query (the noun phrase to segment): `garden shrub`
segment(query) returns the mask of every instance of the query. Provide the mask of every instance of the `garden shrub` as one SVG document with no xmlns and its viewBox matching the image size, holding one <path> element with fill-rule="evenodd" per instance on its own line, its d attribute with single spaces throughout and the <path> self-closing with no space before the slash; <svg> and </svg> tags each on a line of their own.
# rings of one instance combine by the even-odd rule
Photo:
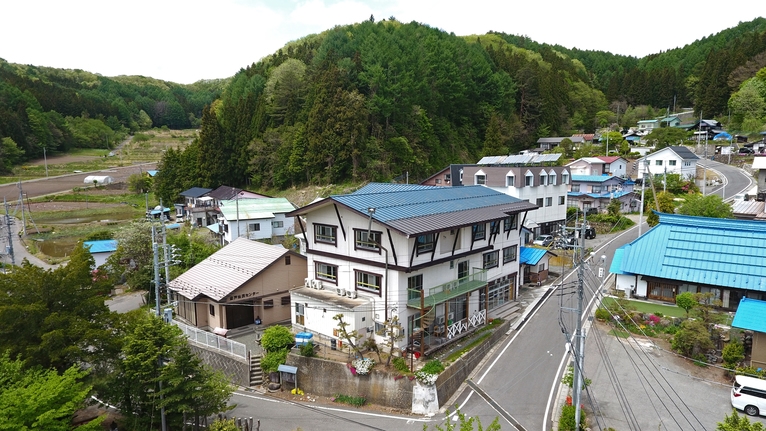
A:
<svg viewBox="0 0 766 431">
<path fill-rule="evenodd" d="M 560 417 L 558 429 L 561 431 L 575 431 L 579 428 L 575 426 L 575 406 L 571 405 L 563 405 L 562 410 L 561 417 Z M 585 411 L 581 408 L 580 415 L 580 423 L 579 430 L 585 429 L 586 423 L 585 415 Z"/>
<path fill-rule="evenodd" d="M 279 350 L 286 348 L 294 343 L 294 336 L 288 328 L 280 325 L 272 326 L 264 330 L 261 340 L 261 345 L 267 352 Z"/>
<path fill-rule="evenodd" d="M 287 358 L 288 353 L 288 349 L 280 349 L 282 350 L 267 351 L 261 359 L 261 368 L 263 372 L 268 373 L 274 372 L 278 371 L 278 366 L 285 363 Z"/>
<path fill-rule="evenodd" d="M 595 318 L 599 320 L 604 321 L 611 319 L 611 314 L 607 309 L 603 308 L 597 308 L 595 312 Z"/>
<path fill-rule="evenodd" d="M 722 353 L 723 366 L 728 369 L 734 369 L 745 357 L 744 350 L 744 346 L 737 340 L 732 340 L 723 348 Z"/>
<path fill-rule="evenodd" d="M 677 352 L 688 357 L 694 357 L 713 348 L 713 344 L 711 340 L 711 336 L 706 325 L 702 322 L 698 320 L 687 320 L 682 323 L 680 328 L 671 341 L 672 348 Z"/>
<path fill-rule="evenodd" d="M 444 366 L 439 359 L 433 359 L 427 363 L 422 367 L 420 371 L 427 373 L 434 374 L 438 374 L 445 370 Z"/>
<path fill-rule="evenodd" d="M 311 341 L 310 341 L 300 346 L 300 355 L 306 357 L 315 357 L 316 355 L 313 342 Z"/>
<path fill-rule="evenodd" d="M 406 361 L 407 360 L 402 357 L 396 357 L 392 359 L 392 363 L 395 369 L 400 372 L 403 373 L 409 373 L 410 371 Z"/>
</svg>

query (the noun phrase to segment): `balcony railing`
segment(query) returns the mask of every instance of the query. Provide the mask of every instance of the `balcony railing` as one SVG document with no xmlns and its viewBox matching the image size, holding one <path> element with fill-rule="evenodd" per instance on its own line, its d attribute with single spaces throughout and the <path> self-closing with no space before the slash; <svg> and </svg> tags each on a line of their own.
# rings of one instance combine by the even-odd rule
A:
<svg viewBox="0 0 766 431">
<path fill-rule="evenodd" d="M 432 307 L 437 304 L 443 303 L 454 298 L 473 291 L 483 287 L 487 284 L 487 270 L 475 270 L 475 272 L 469 276 L 458 279 L 439 285 L 427 289 L 424 299 L 424 307 Z M 407 306 L 413 308 L 420 308 L 420 290 L 408 289 L 408 299 Z"/>
</svg>

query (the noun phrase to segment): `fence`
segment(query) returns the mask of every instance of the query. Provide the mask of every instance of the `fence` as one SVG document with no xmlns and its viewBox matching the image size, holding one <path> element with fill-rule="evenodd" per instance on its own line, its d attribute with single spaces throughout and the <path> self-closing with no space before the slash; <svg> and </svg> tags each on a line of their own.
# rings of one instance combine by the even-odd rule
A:
<svg viewBox="0 0 766 431">
<path fill-rule="evenodd" d="M 184 334 L 193 342 L 218 350 L 222 351 L 241 358 L 248 359 L 247 350 L 245 345 L 236 341 L 230 340 L 212 333 L 182 323 L 175 320 L 171 322 L 181 329 Z"/>
</svg>

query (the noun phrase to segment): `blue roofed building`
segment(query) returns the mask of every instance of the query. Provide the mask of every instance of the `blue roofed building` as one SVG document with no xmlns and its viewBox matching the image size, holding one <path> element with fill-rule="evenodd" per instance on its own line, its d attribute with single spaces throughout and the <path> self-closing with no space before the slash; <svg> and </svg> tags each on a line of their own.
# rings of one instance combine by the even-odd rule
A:
<svg viewBox="0 0 766 431">
<path fill-rule="evenodd" d="M 522 283 L 543 283 L 547 280 L 550 268 L 550 257 L 556 256 L 546 249 L 533 247 L 520 247 L 520 254 L 519 263 L 521 271 Z"/>
<path fill-rule="evenodd" d="M 528 212 L 537 209 L 536 205 L 483 186 L 446 187 L 399 184 L 370 184 L 351 194 L 330 196 L 287 214 L 305 219 L 296 235 L 304 241 L 308 260 L 308 276 L 303 286 L 291 291 L 293 328 L 298 332 L 312 332 L 316 339 L 338 343 L 337 324 L 331 317 L 343 313 L 350 330 L 355 330 L 383 345 L 382 329 L 385 322 L 397 318 L 404 331 L 402 339 L 396 342 L 396 349 L 411 345 L 425 353 L 485 325 L 488 310 L 515 299 L 518 293 L 520 228 Z"/>
<path fill-rule="evenodd" d="M 109 256 L 110 256 L 117 250 L 118 240 L 95 240 L 91 241 L 84 241 L 82 246 L 89 250 L 94 259 L 96 268 L 97 268 L 104 264 Z"/>
<path fill-rule="evenodd" d="M 732 327 L 753 331 L 750 360 L 750 366 L 757 369 L 762 369 L 766 368 L 766 319 L 763 318 L 766 316 L 766 301 L 759 300 L 746 297 L 741 299 L 732 323 Z"/>
<path fill-rule="evenodd" d="M 576 207 L 585 212 L 593 211 L 604 212 L 613 199 L 620 201 L 621 205 L 621 212 L 630 212 L 638 208 L 639 201 L 634 191 L 635 184 L 632 180 L 609 175 L 572 175 L 570 187 L 567 196 L 568 206 Z"/>
<path fill-rule="evenodd" d="M 762 300 L 766 298 L 766 255 L 766 232 L 761 221 L 712 218 L 659 213 L 659 224 L 637 239 L 621 247 L 615 254 L 610 271 L 616 275 L 616 289 L 628 291 L 637 297 L 674 302 L 675 296 L 683 292 L 710 293 L 720 301 L 722 309 L 735 310 L 743 297 Z"/>
</svg>

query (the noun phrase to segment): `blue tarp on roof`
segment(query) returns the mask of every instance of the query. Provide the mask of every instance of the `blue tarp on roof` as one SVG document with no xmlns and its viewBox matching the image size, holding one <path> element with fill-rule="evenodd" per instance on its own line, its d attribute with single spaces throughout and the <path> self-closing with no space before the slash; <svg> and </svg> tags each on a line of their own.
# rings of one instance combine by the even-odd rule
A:
<svg viewBox="0 0 766 431">
<path fill-rule="evenodd" d="M 83 246 L 87 249 L 92 253 L 97 253 L 112 252 L 116 251 L 117 247 L 117 240 L 96 240 L 92 241 L 84 241 Z"/>
<path fill-rule="evenodd" d="M 732 325 L 734 327 L 765 333 L 766 333 L 766 319 L 762 316 L 766 315 L 766 302 L 745 297 L 741 299 L 733 320 Z"/>
<path fill-rule="evenodd" d="M 534 266 L 538 264 L 548 251 L 545 249 L 529 247 L 524 247 L 520 247 L 519 264 L 522 265 L 529 265 Z"/>
<path fill-rule="evenodd" d="M 766 265 L 762 265 L 766 258 L 766 230 L 762 221 L 711 218 L 659 213 L 659 224 L 624 248 L 624 255 L 619 270 L 629 273 L 685 282 L 723 287 L 766 291 Z"/>
</svg>

